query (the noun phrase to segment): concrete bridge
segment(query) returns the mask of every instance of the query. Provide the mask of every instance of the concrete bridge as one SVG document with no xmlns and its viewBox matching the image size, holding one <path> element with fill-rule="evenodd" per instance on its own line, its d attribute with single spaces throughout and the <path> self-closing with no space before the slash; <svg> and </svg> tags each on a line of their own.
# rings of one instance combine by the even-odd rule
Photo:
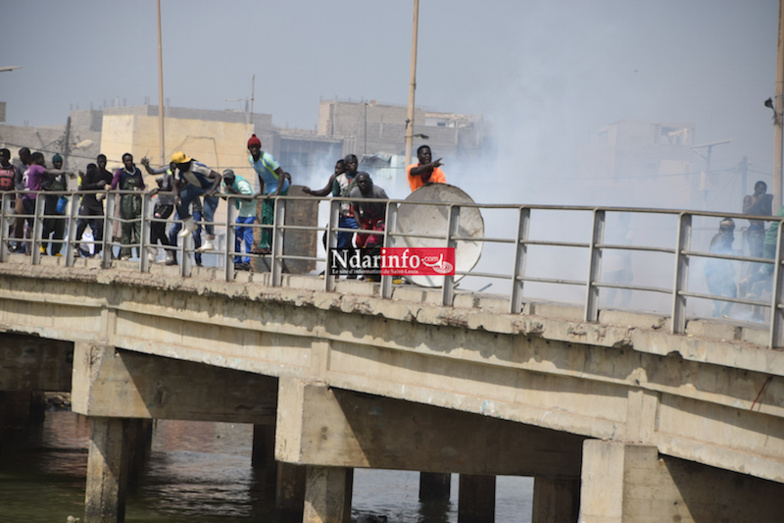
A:
<svg viewBox="0 0 784 523">
<path fill-rule="evenodd" d="M 256 461 L 269 464 L 274 450 L 280 503 L 298 503 L 303 522 L 349 521 L 353 468 L 363 467 L 460 474 L 460 521 L 492 521 L 494 475 L 534 476 L 534 522 L 707 521 L 779 521 L 784 507 L 784 353 L 776 346 L 780 295 L 774 291 L 769 324 L 688 316 L 685 299 L 701 295 L 687 286 L 688 260 L 704 255 L 690 249 L 692 215 L 677 213 L 673 310 L 670 314 L 601 308 L 597 289 L 625 287 L 601 283 L 601 259 L 604 210 L 592 209 L 591 238 L 576 247 L 588 249 L 587 301 L 580 305 L 524 298 L 522 281 L 531 280 L 519 255 L 513 262 L 518 271 L 507 297 L 459 290 L 448 280 L 444 289 L 344 280 L 271 272 L 234 273 L 229 269 L 168 267 L 124 262 L 4 254 L 0 266 L 0 390 L 72 390 L 73 411 L 92 417 L 85 521 L 122 521 L 128 447 L 142 420 L 166 418 L 254 423 Z M 527 234 L 526 213 L 518 208 L 517 255 L 536 243 Z M 740 297 L 735 302 L 760 308 L 761 301 Z M 775 265 L 773 290 L 778 287 L 780 262 Z"/>
</svg>

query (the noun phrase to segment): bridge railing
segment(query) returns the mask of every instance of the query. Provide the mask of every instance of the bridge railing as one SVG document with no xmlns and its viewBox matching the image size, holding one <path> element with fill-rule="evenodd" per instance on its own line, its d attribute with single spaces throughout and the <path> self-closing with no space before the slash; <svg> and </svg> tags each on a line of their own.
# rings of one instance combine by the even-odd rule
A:
<svg viewBox="0 0 784 523">
<path fill-rule="evenodd" d="M 447 247 L 459 247 L 463 243 L 480 243 L 485 254 L 476 266 L 456 270 L 455 275 L 442 278 L 441 304 L 452 307 L 458 291 L 471 288 L 470 281 L 495 285 L 508 302 L 509 313 L 522 313 L 525 301 L 537 298 L 581 303 L 584 322 L 598 322 L 600 309 L 661 310 L 671 316 L 671 333 L 685 333 L 687 316 L 708 315 L 704 307 L 714 303 L 714 315 L 765 324 L 769 331 L 769 347 L 784 347 L 784 304 L 782 300 L 782 218 L 698 211 L 611 207 L 499 204 L 429 203 L 387 200 L 385 230 L 362 232 L 382 236 L 385 248 L 421 239 Z M 274 197 L 275 209 L 273 224 L 236 224 L 235 195 L 220 195 L 228 202 L 225 222 L 212 224 L 226 231 L 226 242 L 217 254 L 223 261 L 225 280 L 235 280 L 234 257 L 248 255 L 234 250 L 237 226 L 271 230 L 272 250 L 266 257 L 273 287 L 282 285 L 286 260 L 309 260 L 325 267 L 324 289 L 334 292 L 337 277 L 327 269 L 327 250 L 306 255 L 283 252 L 286 231 L 309 231 L 318 236 L 326 234 L 326 249 L 336 248 L 338 232 L 356 233 L 355 229 L 339 228 L 340 203 L 352 199 L 321 199 L 329 208 L 327 226 L 286 225 L 286 208 L 314 197 Z M 77 201 L 86 192 L 44 192 L 39 195 L 69 197 L 72 203 L 65 215 L 46 215 L 44 198 L 35 198 L 30 214 L 15 215 L 13 208 L 13 192 L 3 193 L 0 217 L 0 262 L 10 261 L 11 226 L 17 216 L 28 221 L 31 233 L 28 242 L 31 264 L 40 264 L 45 219 L 65 222 L 63 239 L 47 239 L 45 243 L 61 245 L 66 267 L 75 264 L 75 250 L 85 242 L 75 236 L 80 216 Z M 115 223 L 140 223 L 142 235 L 127 247 L 137 248 L 140 272 L 150 271 L 150 225 L 159 220 L 153 216 L 154 205 L 150 193 L 112 191 L 105 199 L 102 252 L 107 253 L 119 246 L 111 234 Z M 742 243 L 757 243 L 754 255 L 738 250 L 712 251 L 710 238 L 717 235 L 720 221 L 728 217 L 738 222 L 757 220 L 770 226 L 764 256 L 760 254 L 762 238 L 747 231 L 741 237 Z M 404 206 L 435 206 L 443 219 L 435 228 L 430 223 L 426 232 L 402 233 L 396 226 L 398 212 Z M 141 217 L 128 220 L 115 216 L 116 195 L 133 194 L 141 197 Z M 460 219 L 474 209 L 482 213 L 489 233 L 466 235 Z M 186 278 L 192 275 L 190 256 L 194 251 L 190 234 L 176 248 L 180 255 L 180 274 Z M 392 298 L 395 276 L 381 276 L 380 289 L 381 297 Z M 703 279 L 707 272 L 715 274 L 718 266 L 720 289 Z M 103 255 L 100 267 L 111 268 L 113 256 Z M 735 306 L 734 313 L 724 314 Z"/>
</svg>

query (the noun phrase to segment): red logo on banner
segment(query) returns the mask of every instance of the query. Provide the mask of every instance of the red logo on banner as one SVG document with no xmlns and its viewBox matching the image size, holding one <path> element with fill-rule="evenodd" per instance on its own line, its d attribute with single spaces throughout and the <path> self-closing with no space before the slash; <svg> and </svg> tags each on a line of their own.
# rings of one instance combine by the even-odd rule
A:
<svg viewBox="0 0 784 523">
<path fill-rule="evenodd" d="M 403 248 L 381 248 L 381 275 L 408 275 L 453 276 L 455 272 L 455 248 L 418 248 L 407 247 Z"/>
</svg>

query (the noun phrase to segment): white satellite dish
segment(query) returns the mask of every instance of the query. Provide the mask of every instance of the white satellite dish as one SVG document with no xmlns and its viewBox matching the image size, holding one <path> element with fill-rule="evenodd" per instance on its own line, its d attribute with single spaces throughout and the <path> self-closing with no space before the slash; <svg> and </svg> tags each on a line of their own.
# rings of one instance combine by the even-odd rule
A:
<svg viewBox="0 0 784 523">
<path fill-rule="evenodd" d="M 450 203 L 471 204 L 475 203 L 465 192 L 454 186 L 446 184 L 434 184 L 421 187 L 407 197 L 404 202 L 424 202 L 432 205 L 408 205 L 404 203 L 399 204 L 395 232 L 399 234 L 416 234 L 438 236 L 440 238 L 429 238 L 395 237 L 394 247 L 446 247 L 446 238 Z M 481 255 L 483 241 L 460 240 L 456 242 L 455 259 L 455 268 L 458 272 L 471 270 L 477 263 Z M 458 236 L 472 238 L 482 238 L 484 234 L 484 223 L 479 209 L 475 207 L 461 207 L 459 219 Z M 404 277 L 410 282 L 425 287 L 439 287 L 443 285 L 444 276 L 408 275 Z M 455 275 L 455 281 L 461 279 L 463 275 Z"/>
</svg>

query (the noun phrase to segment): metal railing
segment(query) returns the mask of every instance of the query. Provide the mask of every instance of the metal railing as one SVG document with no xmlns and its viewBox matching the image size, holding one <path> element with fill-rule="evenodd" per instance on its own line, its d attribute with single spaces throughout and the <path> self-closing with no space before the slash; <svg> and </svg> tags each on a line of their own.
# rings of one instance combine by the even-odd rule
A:
<svg viewBox="0 0 784 523">
<path fill-rule="evenodd" d="M 497 204 L 433 203 L 387 200 L 385 231 L 361 231 L 365 234 L 382 236 L 384 248 L 398 245 L 403 241 L 422 239 L 459 249 L 463 242 L 478 242 L 485 248 L 505 248 L 504 254 L 484 256 L 481 264 L 442 278 L 441 305 L 453 307 L 461 278 L 500 282 L 510 314 L 522 313 L 525 301 L 535 297 L 528 287 L 545 286 L 547 298 L 559 297 L 553 288 L 581 289 L 584 322 L 599 322 L 601 299 L 611 292 L 636 293 L 642 306 L 628 310 L 651 310 L 654 295 L 668 300 L 672 334 L 684 334 L 693 303 L 730 303 L 752 311 L 756 321 L 769 328 L 769 347 L 784 347 L 784 315 L 782 265 L 782 227 L 777 226 L 784 218 L 696 211 L 609 207 Z M 226 243 L 216 254 L 223 259 L 225 281 L 235 280 L 234 256 L 258 256 L 234 251 L 236 227 L 272 230 L 271 252 L 266 257 L 273 286 L 282 286 L 285 260 L 303 260 L 325 265 L 324 290 L 335 291 L 337 278 L 327 267 L 328 257 L 317 252 L 307 255 L 286 253 L 283 248 L 286 231 L 309 231 L 318 236 L 326 232 L 326 253 L 337 246 L 337 233 L 358 231 L 338 227 L 341 202 L 357 200 L 321 198 L 330 207 L 326 226 L 286 224 L 286 207 L 317 200 L 313 197 L 282 196 L 271 198 L 276 202 L 273 224 L 236 224 L 235 195 L 220 195 L 228 202 L 225 222 L 211 224 L 226 231 Z M 0 217 L 0 262 L 10 261 L 9 243 L 16 241 L 8 232 L 16 217 L 31 222 L 30 263 L 40 265 L 43 222 L 47 219 L 66 221 L 64 238 L 45 242 L 62 244 L 66 266 L 74 266 L 74 250 L 83 242 L 76 238 L 76 222 L 80 217 L 76 203 L 84 193 L 44 192 L 39 195 L 65 195 L 73 202 L 65 215 L 45 215 L 43 198 L 36 198 L 33 215 L 16 215 L 11 204 L 14 193 L 3 193 Z M 105 201 L 102 253 L 108 253 L 119 245 L 112 237 L 113 223 L 141 222 L 142 235 L 130 246 L 138 249 L 139 270 L 145 273 L 150 271 L 150 224 L 155 221 L 150 193 L 111 191 Z M 709 252 L 707 239 L 718 232 L 718 221 L 728 216 L 739 222 L 753 219 L 777 225 L 774 259 L 741 253 L 719 254 Z M 758 290 L 744 296 L 720 296 L 702 289 L 694 267 L 710 259 L 725 262 L 746 271 L 748 279 Z M 397 227 L 399 209 L 411 205 L 436 206 L 445 218 L 437 233 L 401 233 Z M 461 217 L 471 209 L 503 215 L 491 229 L 494 235 L 461 236 Z M 634 281 L 612 281 L 602 269 L 603 259 L 614 254 L 637 259 Z M 141 217 L 128 221 L 115 216 L 115 196 L 125 194 L 141 196 Z M 179 270 L 182 277 L 191 277 L 193 248 L 190 234 L 176 248 L 179 255 Z M 623 232 L 631 220 L 638 221 L 632 229 L 644 235 L 647 241 L 614 241 L 608 231 Z M 392 298 L 394 276 L 381 275 L 380 296 Z M 101 268 L 111 268 L 112 256 L 102 256 Z M 624 225 L 619 226 L 611 219 L 625 216 Z M 736 288 L 743 275 L 735 275 L 732 283 Z M 570 252 L 567 256 L 554 254 L 558 249 Z"/>
</svg>

